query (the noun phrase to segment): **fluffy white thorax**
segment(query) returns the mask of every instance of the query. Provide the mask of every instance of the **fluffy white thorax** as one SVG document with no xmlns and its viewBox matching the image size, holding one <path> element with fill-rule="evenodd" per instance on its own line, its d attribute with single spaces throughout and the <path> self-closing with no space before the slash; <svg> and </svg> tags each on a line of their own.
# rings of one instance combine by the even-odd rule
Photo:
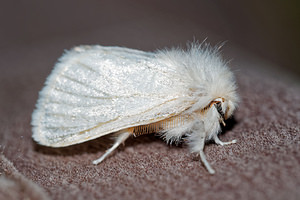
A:
<svg viewBox="0 0 300 200">
<path fill-rule="evenodd" d="M 165 51 L 161 51 L 157 54 L 159 58 L 173 69 L 181 80 L 181 84 L 175 85 L 173 87 L 178 87 L 177 91 L 183 91 L 186 98 L 182 101 L 194 101 L 193 105 L 181 115 L 190 115 L 189 119 L 185 124 L 166 131 L 162 135 L 168 143 L 178 142 L 183 135 L 185 134 L 189 135 L 189 143 L 192 152 L 198 152 L 199 148 L 199 141 L 203 137 L 207 140 L 211 139 L 220 132 L 220 115 L 214 105 L 205 112 L 201 112 L 202 109 L 209 105 L 209 103 L 216 99 L 221 99 L 225 100 L 221 104 L 222 112 L 226 114 L 225 118 L 230 117 L 235 109 L 238 101 L 238 97 L 236 91 L 236 85 L 233 73 L 230 70 L 226 62 L 221 57 L 219 53 L 219 48 L 213 48 L 206 44 L 191 44 L 187 50 L 177 49 L 176 48 Z"/>
<path fill-rule="evenodd" d="M 202 108 L 214 99 L 221 97 L 232 102 L 234 107 L 239 99 L 236 93 L 236 85 L 233 73 L 229 69 L 226 62 L 221 57 L 219 53 L 219 48 L 213 48 L 206 44 L 191 44 L 187 50 L 177 49 L 176 48 L 169 50 L 159 52 L 158 57 L 170 66 L 170 67 L 175 68 L 176 72 L 181 78 L 184 83 L 184 89 L 178 88 L 178 90 L 182 90 L 186 92 L 186 97 L 192 97 L 196 102 L 190 110 L 192 112 Z"/>
</svg>

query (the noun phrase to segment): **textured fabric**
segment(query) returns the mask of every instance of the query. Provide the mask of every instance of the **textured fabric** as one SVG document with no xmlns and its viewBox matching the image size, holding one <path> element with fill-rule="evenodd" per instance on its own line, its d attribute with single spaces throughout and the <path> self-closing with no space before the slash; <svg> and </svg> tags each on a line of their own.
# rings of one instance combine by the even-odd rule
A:
<svg viewBox="0 0 300 200">
<path fill-rule="evenodd" d="M 12 163 L 8 160 L 6 159 L 4 155 L 0 155 L 0 199 L 22 199 L 45 200 L 49 199 L 49 198 L 43 189 L 26 178 L 16 170 Z"/>
<path fill-rule="evenodd" d="M 289 82 L 280 79 L 285 73 L 278 74 L 271 68 L 263 68 L 264 64 L 260 61 L 255 62 L 253 57 L 245 57 L 239 50 L 229 49 L 226 53 L 230 56 L 235 55 L 236 61 L 232 62 L 237 79 L 241 101 L 233 119 L 227 121 L 227 126 L 219 138 L 224 141 L 237 139 L 237 144 L 223 147 L 212 144 L 206 145 L 205 150 L 208 160 L 216 171 L 215 175 L 210 175 L 198 159 L 193 157 L 185 146 L 168 146 L 159 138 L 149 135 L 128 139 L 124 147 L 120 147 L 115 153 L 101 164 L 97 166 L 92 165 L 91 161 L 102 155 L 110 143 L 109 138 L 103 138 L 77 145 L 64 148 L 48 148 L 39 146 L 32 141 L 30 124 L 31 116 L 38 94 L 56 59 L 60 54 L 57 49 L 61 48 L 61 40 L 56 42 L 29 45 L 25 48 L 19 48 L 1 54 L 0 97 L 0 143 L 1 147 L 0 184 L 0 197 L 15 199 L 26 197 L 34 199 L 141 199 L 293 199 L 299 198 L 300 175 L 299 132 L 300 110 L 299 106 L 300 98 L 299 87 L 291 86 Z M 15 196 L 10 196 L 13 191 Z"/>
<path fill-rule="evenodd" d="M 277 73 L 277 67 L 234 47 L 234 41 L 249 48 L 257 54 L 279 56 L 274 60 L 288 59 L 283 55 L 292 55 L 292 48 L 298 50 L 299 34 L 294 31 L 297 27 L 289 20 L 282 20 L 290 15 L 279 14 L 287 12 L 281 5 L 271 17 L 269 8 L 278 5 L 274 2 L 250 1 L 246 4 L 241 1 L 196 1 L 187 2 L 183 1 L 146 1 L 133 1 L 113 1 L 71 1 L 28 1 L 24 2 L 6 1 L 7 7 L 1 5 L 0 52 L 0 199 L 155 199 L 225 199 L 291 199 L 300 199 L 300 162 L 299 145 L 300 97 L 299 82 L 284 70 Z M 148 135 L 128 139 L 117 151 L 100 165 L 94 166 L 91 162 L 102 155 L 112 142 L 108 137 L 65 148 L 48 148 L 36 145 L 31 138 L 32 133 L 30 123 L 31 117 L 39 92 L 57 60 L 65 50 L 81 44 L 86 45 L 94 44 L 120 46 L 144 50 L 151 50 L 173 45 L 184 45 L 187 40 L 200 39 L 208 38 L 206 42 L 228 41 L 221 51 L 227 60 L 234 59 L 228 64 L 234 68 L 241 101 L 233 119 L 226 121 L 227 125 L 220 139 L 226 141 L 237 139 L 237 144 L 223 147 L 212 144 L 206 145 L 205 152 L 207 159 L 216 171 L 216 175 L 210 175 L 198 159 L 191 156 L 185 145 L 179 147 L 166 145 L 160 138 Z M 259 9 L 259 13 L 252 11 L 255 5 Z M 262 19 L 262 12 L 268 17 Z M 290 36 L 289 31 L 293 32 L 294 37 Z M 220 36 L 213 36 L 216 31 Z M 292 25 L 293 29 L 287 30 Z M 298 51 L 293 52 L 298 55 Z"/>
</svg>

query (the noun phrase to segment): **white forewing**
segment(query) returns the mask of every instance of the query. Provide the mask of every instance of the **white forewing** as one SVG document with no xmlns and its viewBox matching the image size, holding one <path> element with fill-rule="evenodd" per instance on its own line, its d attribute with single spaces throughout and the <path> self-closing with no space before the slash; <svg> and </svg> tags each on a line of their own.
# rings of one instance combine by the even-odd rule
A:
<svg viewBox="0 0 300 200">
<path fill-rule="evenodd" d="M 48 78 L 45 86 L 41 92 L 36 109 L 33 114 L 33 138 L 41 144 L 49 146 L 66 146 L 90 140 L 126 128 L 158 121 L 180 113 L 191 106 L 191 102 L 185 100 L 186 87 L 176 69 L 166 65 L 157 58 L 155 53 L 151 53 L 119 47 L 85 46 L 81 46 L 75 48 L 64 55 L 56 65 L 52 73 Z"/>
</svg>

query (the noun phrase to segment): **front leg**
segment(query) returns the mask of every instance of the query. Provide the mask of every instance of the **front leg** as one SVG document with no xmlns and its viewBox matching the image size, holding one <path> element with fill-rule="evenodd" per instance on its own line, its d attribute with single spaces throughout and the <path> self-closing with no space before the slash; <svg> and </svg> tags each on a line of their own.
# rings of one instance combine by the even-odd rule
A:
<svg viewBox="0 0 300 200">
<path fill-rule="evenodd" d="M 200 157 L 201 160 L 204 165 L 210 174 L 214 174 L 215 172 L 215 170 L 211 167 L 209 163 L 206 159 L 206 157 L 203 150 L 204 149 L 205 139 L 204 137 L 203 137 L 199 146 L 201 146 L 200 149 L 199 153 Z"/>
<path fill-rule="evenodd" d="M 222 146 L 236 143 L 238 141 L 234 140 L 227 142 L 223 142 L 219 139 L 217 134 L 216 133 L 213 137 L 215 143 Z"/>
<path fill-rule="evenodd" d="M 206 159 L 206 157 L 204 153 L 204 148 L 206 139 L 206 135 L 204 131 L 204 126 L 203 121 L 196 121 L 193 125 L 192 129 L 193 129 L 192 133 L 189 136 L 188 140 L 191 153 L 195 153 L 199 155 L 200 155 L 200 159 L 203 164 L 210 174 L 214 174 L 215 172 L 215 170 L 211 167 L 209 163 Z"/>
</svg>

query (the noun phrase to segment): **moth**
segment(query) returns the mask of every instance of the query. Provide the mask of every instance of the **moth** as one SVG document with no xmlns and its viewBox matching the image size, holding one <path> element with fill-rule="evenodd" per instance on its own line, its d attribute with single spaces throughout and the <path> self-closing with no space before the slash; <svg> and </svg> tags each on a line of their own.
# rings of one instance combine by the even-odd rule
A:
<svg viewBox="0 0 300 200">
<path fill-rule="evenodd" d="M 205 141 L 213 140 L 216 144 L 225 145 L 234 143 L 237 141 L 221 142 L 217 135 L 221 132 L 221 123 L 225 125 L 224 121 L 232 115 L 237 106 L 238 101 L 237 88 L 234 75 L 220 55 L 219 49 L 204 43 L 193 42 L 185 49 L 176 48 L 147 52 L 121 47 L 106 47 L 97 45 L 89 46 L 78 46 L 67 52 L 61 57 L 46 81 L 44 87 L 40 92 L 36 107 L 32 115 L 33 139 L 39 144 L 52 147 L 62 147 L 84 142 L 110 134 L 116 135 L 114 143 L 101 157 L 92 163 L 99 164 L 130 136 L 138 136 L 144 134 L 156 133 L 165 139 L 167 143 L 178 143 L 184 138 L 189 147 L 191 152 L 200 155 L 200 159 L 210 174 L 216 173 L 206 159 L 204 152 Z"/>
</svg>

